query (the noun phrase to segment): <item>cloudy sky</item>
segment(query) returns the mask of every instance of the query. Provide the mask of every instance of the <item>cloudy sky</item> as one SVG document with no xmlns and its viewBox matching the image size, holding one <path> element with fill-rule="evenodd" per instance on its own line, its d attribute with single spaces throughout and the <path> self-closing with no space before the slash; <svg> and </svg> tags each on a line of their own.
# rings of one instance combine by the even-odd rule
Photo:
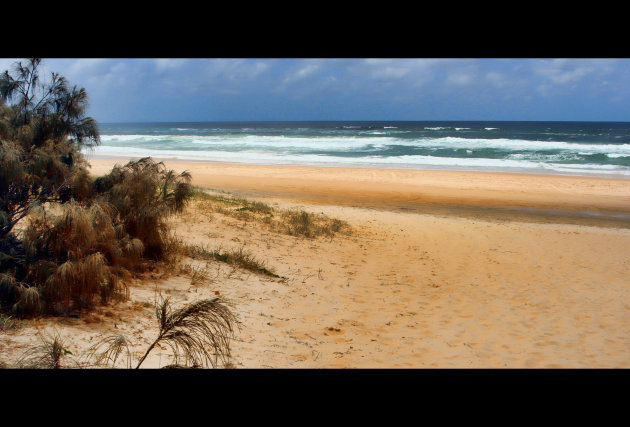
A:
<svg viewBox="0 0 630 427">
<path fill-rule="evenodd" d="M 444 59 L 360 59 L 297 59 L 237 59 L 146 59 L 67 59 L 44 59 L 43 70 L 60 72 L 72 83 L 86 88 L 90 97 L 90 115 L 101 122 L 204 121 L 382 120 L 505 120 L 630 121 L 630 59 Z M 11 67 L 14 59 L 0 59 L 0 72 Z"/>
</svg>

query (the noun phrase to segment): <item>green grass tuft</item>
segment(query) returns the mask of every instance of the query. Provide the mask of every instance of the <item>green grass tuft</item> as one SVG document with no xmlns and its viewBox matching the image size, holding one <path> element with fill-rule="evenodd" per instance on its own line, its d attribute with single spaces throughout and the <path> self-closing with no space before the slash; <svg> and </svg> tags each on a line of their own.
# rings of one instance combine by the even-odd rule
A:
<svg viewBox="0 0 630 427">
<path fill-rule="evenodd" d="M 192 193 L 197 200 L 204 202 L 199 207 L 205 210 L 236 218 L 245 221 L 258 221 L 269 227 L 272 231 L 297 237 L 314 238 L 322 236 L 331 238 L 337 234 L 351 234 L 352 230 L 351 226 L 345 221 L 322 214 L 314 214 L 301 209 L 278 209 L 260 201 L 251 201 L 241 198 L 210 194 L 197 187 Z"/>
<path fill-rule="evenodd" d="M 260 261 L 250 252 L 245 250 L 244 246 L 234 249 L 224 251 L 220 247 L 215 249 L 211 250 L 203 246 L 195 245 L 188 245 L 186 248 L 186 254 L 192 258 L 201 258 L 207 260 L 215 260 L 239 267 L 246 270 L 272 277 L 285 279 L 278 275 L 267 267 L 264 262 Z"/>
</svg>

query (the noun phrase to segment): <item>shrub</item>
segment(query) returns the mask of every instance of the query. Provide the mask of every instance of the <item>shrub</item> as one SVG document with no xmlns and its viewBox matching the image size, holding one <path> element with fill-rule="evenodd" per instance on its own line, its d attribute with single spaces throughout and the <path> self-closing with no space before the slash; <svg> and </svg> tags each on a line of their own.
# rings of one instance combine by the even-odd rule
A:
<svg viewBox="0 0 630 427">
<path fill-rule="evenodd" d="M 53 73 L 49 82 L 41 83 L 38 71 L 40 59 L 31 59 L 25 64 L 17 63 L 13 75 L 7 71 L 0 75 L 0 310 L 10 310 L 16 315 L 30 315 L 43 312 L 64 314 L 93 307 L 97 303 L 105 303 L 114 298 L 126 298 L 126 287 L 120 278 L 129 277 L 129 271 L 141 271 L 148 262 L 164 260 L 171 246 L 166 219 L 170 215 L 182 211 L 192 194 L 189 172 L 178 174 L 148 157 L 116 167 L 106 176 L 92 180 L 79 149 L 99 145 L 100 139 L 95 120 L 84 115 L 87 104 L 87 95 L 84 89 L 70 88 L 63 76 Z"/>
<path fill-rule="evenodd" d="M 39 76 L 40 59 L 36 58 L 14 64 L 13 74 L 6 71 L 0 75 L 0 272 L 2 276 L 0 287 L 0 309 L 12 309 L 17 315 L 38 312 L 44 304 L 42 284 L 57 268 L 54 250 L 46 237 L 47 231 L 44 207 L 52 203 L 65 203 L 74 196 L 78 199 L 87 197 L 89 192 L 86 164 L 79 150 L 84 147 L 91 147 L 101 142 L 96 124 L 92 118 L 86 117 L 87 95 L 84 89 L 69 86 L 65 78 L 53 72 L 49 81 L 42 81 Z M 36 210 L 42 217 L 27 234 L 14 231 L 19 223 Z"/>
<path fill-rule="evenodd" d="M 150 158 L 144 158 L 137 161 L 131 161 L 124 166 L 117 166 L 106 176 L 97 178 L 94 183 L 95 191 L 100 194 L 117 209 L 121 223 L 125 232 L 143 242 L 146 257 L 155 260 L 160 260 L 164 257 L 166 244 L 165 240 L 168 230 L 166 219 L 170 214 L 182 212 L 193 193 L 190 183 L 191 177 L 187 171 L 177 174 L 171 170 L 167 170 L 162 162 L 156 162 Z"/>
<path fill-rule="evenodd" d="M 38 308 L 58 314 L 66 314 L 72 309 L 81 309 L 90 308 L 98 301 L 105 303 L 113 297 L 126 297 L 126 288 L 119 279 L 120 267 L 129 265 L 141 255 L 142 244 L 139 240 L 120 235 L 115 228 L 112 218 L 115 212 L 112 206 L 102 201 L 88 207 L 82 206 L 73 201 L 64 205 L 62 214 L 51 221 L 45 215 L 33 216 L 23 235 L 23 245 L 25 252 L 25 265 L 27 273 L 23 280 L 43 297 L 43 303 L 36 307 L 32 304 L 22 309 L 19 301 L 13 305 L 13 310 L 25 314 L 39 312 Z"/>
</svg>

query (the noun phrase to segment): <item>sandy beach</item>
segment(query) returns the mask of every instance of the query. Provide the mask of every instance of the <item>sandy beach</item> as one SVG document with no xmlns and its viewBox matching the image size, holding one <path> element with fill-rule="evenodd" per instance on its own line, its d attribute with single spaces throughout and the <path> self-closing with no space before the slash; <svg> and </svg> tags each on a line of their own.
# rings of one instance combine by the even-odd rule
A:
<svg viewBox="0 0 630 427">
<path fill-rule="evenodd" d="M 622 227 L 630 223 L 630 179 L 532 174 L 472 172 L 437 170 L 409 170 L 320 167 L 251 165 L 199 162 L 187 162 L 167 160 L 168 167 L 178 171 L 189 170 L 192 175 L 194 184 L 202 187 L 236 191 L 244 195 L 269 198 L 278 198 L 322 205 L 335 205 L 422 213 L 466 215 L 471 217 L 510 218 L 517 216 L 523 219 L 537 218 L 543 222 L 555 221 L 555 217 L 564 217 L 561 221 L 592 220 L 600 224 L 612 221 Z M 92 166 L 91 173 L 97 175 L 106 173 L 116 164 L 125 164 L 125 159 L 90 159 Z"/>
<path fill-rule="evenodd" d="M 6 332 L 0 351 L 6 361 L 14 360 L 38 329 L 54 325 L 75 349 L 86 348 L 100 332 L 125 332 L 140 343 L 151 340 L 152 309 L 149 303 L 157 288 L 183 302 L 220 293 L 231 300 L 241 323 L 232 347 L 235 368 L 626 368 L 630 366 L 630 278 L 630 180 L 615 178 L 471 172 L 247 165 L 167 160 L 168 168 L 191 171 L 194 185 L 268 203 L 278 208 L 297 207 L 347 221 L 353 228 L 352 235 L 309 239 L 274 233 L 254 222 L 207 212 L 196 202 L 184 214 L 173 219 L 174 230 L 184 241 L 222 248 L 245 248 L 267 263 L 282 279 L 272 278 L 195 260 L 184 261 L 212 272 L 208 285 L 196 287 L 185 274 L 149 277 L 132 285 L 129 302 L 105 307 L 83 319 L 43 320 L 16 332 Z M 90 158 L 92 175 L 101 175 L 123 160 Z M 164 366 L 168 357 L 154 355 L 147 367 Z"/>
<path fill-rule="evenodd" d="M 0 59 L 0 372 L 40 369 L 198 369 L 286 369 L 531 369 L 613 368 L 630 368 L 630 125 L 626 113 L 630 106 L 630 59 L 616 58 L 52 58 Z M 271 395 L 277 400 L 290 388 Z"/>
</svg>

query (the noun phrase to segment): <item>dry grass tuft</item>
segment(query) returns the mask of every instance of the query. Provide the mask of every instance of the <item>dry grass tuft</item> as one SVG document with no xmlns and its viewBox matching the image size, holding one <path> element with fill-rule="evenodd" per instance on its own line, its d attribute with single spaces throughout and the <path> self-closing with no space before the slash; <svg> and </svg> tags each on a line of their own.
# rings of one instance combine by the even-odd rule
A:
<svg viewBox="0 0 630 427">
<path fill-rule="evenodd" d="M 40 332 L 38 333 L 40 344 L 31 347 L 20 357 L 16 363 L 19 368 L 28 369 L 60 369 L 67 366 L 62 365 L 62 361 L 73 354 L 66 348 L 66 344 L 55 330 L 54 335 L 50 335 Z M 80 366 L 75 362 L 71 362 L 76 367 Z"/>
<path fill-rule="evenodd" d="M 124 363 L 124 368 L 131 369 L 131 357 L 130 344 L 126 336 L 122 334 L 105 336 L 88 349 L 85 357 L 84 366 L 110 367 L 115 368 L 119 360 Z M 127 356 L 123 358 L 119 357 L 122 355 Z"/>
<path fill-rule="evenodd" d="M 238 322 L 225 299 L 219 297 L 197 301 L 178 308 L 173 307 L 168 297 L 164 298 L 157 294 L 154 305 L 158 328 L 158 336 L 139 359 L 135 369 L 139 368 L 153 349 L 157 346 L 167 345 L 172 351 L 174 363 L 165 368 L 187 368 L 218 367 L 220 362 L 225 366 L 230 366 L 230 342 L 233 337 L 234 327 Z M 76 367 L 86 368 L 91 367 L 132 368 L 132 344 L 124 334 L 102 336 L 77 362 L 70 358 L 70 362 Z M 71 366 L 62 362 L 72 355 L 57 332 L 50 336 L 39 332 L 40 343 L 27 349 L 17 361 L 17 368 L 38 369 L 58 369 Z"/>
<path fill-rule="evenodd" d="M 231 356 L 230 351 L 230 340 L 233 335 L 233 324 L 237 321 L 235 317 L 226 305 L 226 301 L 219 297 L 195 302 L 178 309 L 174 309 L 171 304 L 169 298 L 160 298 L 155 305 L 155 312 L 160 331 L 158 337 L 140 360 L 135 368 L 139 368 L 151 350 L 158 342 L 167 344 L 173 352 L 175 365 L 179 365 L 182 358 L 184 366 L 199 367 L 217 367 L 219 360 L 227 364 Z"/>
<path fill-rule="evenodd" d="M 6 316 L 0 315 L 0 331 L 3 332 L 19 330 L 21 328 L 26 324 L 23 320 L 17 319 L 12 316 Z"/>
<path fill-rule="evenodd" d="M 13 307 L 13 312 L 17 314 L 26 313 L 36 313 L 40 311 L 42 303 L 41 304 L 40 293 L 36 287 L 27 287 L 22 285 L 18 285 L 16 289 L 18 290 L 19 298 Z"/>
<path fill-rule="evenodd" d="M 191 286 L 198 286 L 204 284 L 210 280 L 208 273 L 208 269 L 197 266 L 193 266 L 189 264 L 184 264 L 180 267 L 179 272 L 190 276 L 191 280 Z"/>
<path fill-rule="evenodd" d="M 231 356 L 230 349 L 230 340 L 233 336 L 233 324 L 237 321 L 235 317 L 227 306 L 227 302 L 220 297 L 198 301 L 177 309 L 173 308 L 168 297 L 163 299 L 160 294 L 156 300 L 155 306 L 159 329 L 159 335 L 140 359 L 136 368 L 139 368 L 153 348 L 159 343 L 168 345 L 173 352 L 174 364 L 189 367 L 216 367 L 219 361 L 227 364 Z"/>
<path fill-rule="evenodd" d="M 348 223 L 342 220 L 331 218 L 323 214 L 314 214 L 301 209 L 290 209 L 282 212 L 282 217 L 283 221 L 278 221 L 273 225 L 281 232 L 294 236 L 309 238 L 315 238 L 320 236 L 331 237 L 339 233 L 349 234 L 351 229 Z"/>
</svg>

